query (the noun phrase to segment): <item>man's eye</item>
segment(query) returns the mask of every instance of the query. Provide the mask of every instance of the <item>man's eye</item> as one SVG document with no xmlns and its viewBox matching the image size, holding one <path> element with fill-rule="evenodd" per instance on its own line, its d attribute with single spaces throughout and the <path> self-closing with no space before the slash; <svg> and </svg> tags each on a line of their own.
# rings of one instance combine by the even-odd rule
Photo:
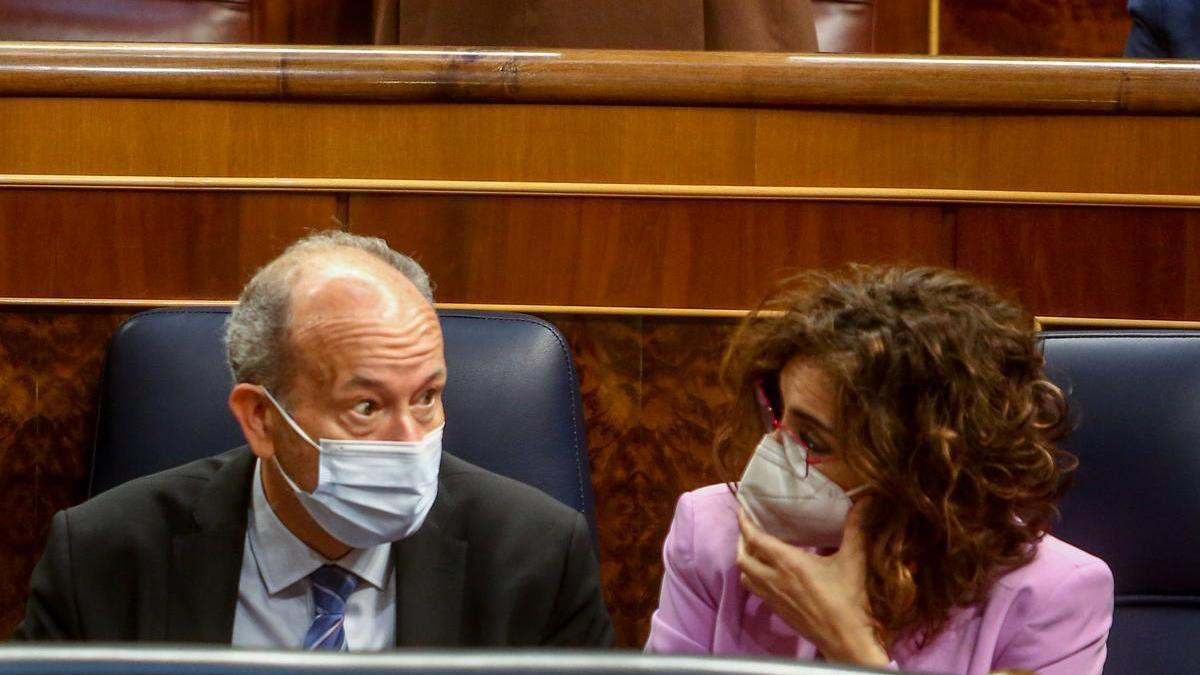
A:
<svg viewBox="0 0 1200 675">
<path fill-rule="evenodd" d="M 423 407 L 430 406 L 436 401 L 437 391 L 433 389 L 429 389 L 424 392 L 416 402 L 415 405 Z"/>
<path fill-rule="evenodd" d="M 374 402 L 368 400 L 364 400 L 357 403 L 353 406 L 353 410 L 358 414 L 366 416 L 370 415 L 378 409 Z"/>
</svg>

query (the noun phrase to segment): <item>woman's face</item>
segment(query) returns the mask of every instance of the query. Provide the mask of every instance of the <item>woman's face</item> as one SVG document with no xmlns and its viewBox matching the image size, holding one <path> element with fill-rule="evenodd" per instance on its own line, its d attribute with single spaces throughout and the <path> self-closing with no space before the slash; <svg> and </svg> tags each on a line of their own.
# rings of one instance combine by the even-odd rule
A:
<svg viewBox="0 0 1200 675">
<path fill-rule="evenodd" d="M 783 413 L 780 421 L 812 448 L 814 458 L 832 459 L 813 466 L 845 491 L 862 484 L 861 478 L 842 461 L 842 446 L 834 434 L 835 392 L 834 382 L 827 372 L 798 357 L 790 360 L 780 372 L 780 389 L 782 397 Z"/>
</svg>

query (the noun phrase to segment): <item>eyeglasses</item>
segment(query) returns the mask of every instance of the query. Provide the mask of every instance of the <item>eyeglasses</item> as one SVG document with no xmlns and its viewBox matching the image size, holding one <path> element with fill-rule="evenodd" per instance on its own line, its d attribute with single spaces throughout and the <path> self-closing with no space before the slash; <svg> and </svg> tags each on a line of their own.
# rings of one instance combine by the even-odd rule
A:
<svg viewBox="0 0 1200 675">
<path fill-rule="evenodd" d="M 755 382 L 755 393 L 765 433 L 778 433 L 785 452 L 785 456 L 794 463 L 800 465 L 800 475 L 807 478 L 809 466 L 836 460 L 836 457 L 824 456 L 816 456 L 810 444 L 801 439 L 795 431 L 780 422 L 774 411 L 760 379 Z"/>
</svg>

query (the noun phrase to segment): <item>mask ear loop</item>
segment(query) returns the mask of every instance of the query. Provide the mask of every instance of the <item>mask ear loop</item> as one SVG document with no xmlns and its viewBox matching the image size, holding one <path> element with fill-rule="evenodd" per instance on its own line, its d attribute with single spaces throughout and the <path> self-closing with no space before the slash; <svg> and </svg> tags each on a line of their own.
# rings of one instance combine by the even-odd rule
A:
<svg viewBox="0 0 1200 675">
<path fill-rule="evenodd" d="M 265 386 L 260 386 L 261 390 L 275 407 L 280 414 L 296 434 L 319 451 L 321 448 L 307 433 L 303 431 L 289 414 L 284 409 Z"/>
<path fill-rule="evenodd" d="M 320 446 L 316 443 L 303 431 L 289 414 L 284 409 L 265 386 L 260 386 L 262 391 L 287 423 L 302 439 L 320 451 Z M 300 488 L 288 474 L 278 459 L 278 453 L 273 453 L 271 458 L 277 469 L 291 489 L 296 493 L 308 493 Z"/>
<path fill-rule="evenodd" d="M 746 515 L 756 526 L 762 529 L 763 525 L 754 510 L 750 508 L 745 499 L 744 494 L 740 489 L 740 483 L 739 488 L 735 493 L 735 498 L 738 503 L 740 511 Z"/>
</svg>

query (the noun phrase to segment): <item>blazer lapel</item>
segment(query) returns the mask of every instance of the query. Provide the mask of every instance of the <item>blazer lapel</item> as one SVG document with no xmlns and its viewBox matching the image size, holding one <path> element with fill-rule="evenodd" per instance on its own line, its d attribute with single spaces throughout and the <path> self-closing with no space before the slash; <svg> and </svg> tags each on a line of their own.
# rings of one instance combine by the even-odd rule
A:
<svg viewBox="0 0 1200 675">
<path fill-rule="evenodd" d="M 246 527 L 255 456 L 246 448 L 240 453 L 219 468 L 202 491 L 192 515 L 194 522 L 174 536 L 171 545 L 171 566 L 168 572 L 168 608 L 165 632 L 168 641 L 231 644 Z"/>
<path fill-rule="evenodd" d="M 463 643 L 462 622 L 463 587 L 468 543 L 450 534 L 446 527 L 452 516 L 452 500 L 443 485 L 439 485 L 439 493 L 425 522 L 417 533 L 392 545 L 396 568 L 396 646 L 457 646 Z"/>
</svg>

